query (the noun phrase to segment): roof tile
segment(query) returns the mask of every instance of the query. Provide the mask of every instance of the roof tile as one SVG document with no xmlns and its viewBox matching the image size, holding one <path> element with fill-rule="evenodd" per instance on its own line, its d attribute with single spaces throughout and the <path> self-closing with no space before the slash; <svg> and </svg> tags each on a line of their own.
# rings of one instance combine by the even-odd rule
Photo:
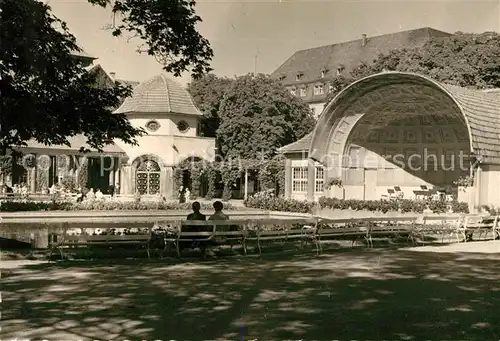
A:
<svg viewBox="0 0 500 341">
<path fill-rule="evenodd" d="M 451 34 L 426 27 L 422 28 L 372 37 L 368 37 L 364 47 L 361 39 L 335 44 L 327 45 L 309 49 L 298 51 L 282 64 L 272 75 L 276 77 L 284 76 L 283 84 L 288 85 L 304 83 L 319 80 L 323 69 L 327 71 L 325 75 L 326 79 L 335 77 L 338 68 L 343 68 L 343 73 L 347 74 L 357 67 L 361 62 L 370 63 L 381 53 L 385 54 L 394 49 L 407 48 L 414 48 L 422 46 L 433 37 L 444 37 L 451 36 Z M 296 76 L 300 71 L 303 75 L 299 83 L 296 80 Z"/>
<path fill-rule="evenodd" d="M 472 144 L 475 150 L 478 154 L 483 156 L 483 162 L 489 164 L 500 164 L 500 92 L 486 92 L 474 89 L 469 89 L 447 84 L 441 84 L 442 87 L 446 89 L 462 108 L 469 124 L 472 136 Z M 294 152 L 308 151 L 312 138 L 312 134 L 308 134 L 303 138 L 293 143 L 281 148 L 280 151 L 287 153 Z"/>
<path fill-rule="evenodd" d="M 196 108 L 190 95 L 185 88 L 177 82 L 161 74 L 141 83 L 135 87 L 132 96 L 126 99 L 122 105 L 114 112 L 119 113 L 163 113 L 167 114 L 172 113 L 191 115 L 201 115 L 200 111 Z"/>
<path fill-rule="evenodd" d="M 284 153 L 297 152 L 308 151 L 312 136 L 312 132 L 311 132 L 295 142 L 292 143 L 287 145 L 280 148 L 279 151 Z"/>
</svg>

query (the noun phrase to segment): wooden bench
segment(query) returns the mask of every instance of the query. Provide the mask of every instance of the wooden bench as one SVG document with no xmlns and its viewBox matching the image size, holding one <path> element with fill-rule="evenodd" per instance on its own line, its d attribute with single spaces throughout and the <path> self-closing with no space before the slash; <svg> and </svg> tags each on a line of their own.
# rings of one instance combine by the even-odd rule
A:
<svg viewBox="0 0 500 341">
<path fill-rule="evenodd" d="M 255 240 L 260 255 L 262 251 L 261 244 L 263 241 L 276 240 L 281 240 L 284 242 L 294 240 L 301 240 L 301 245 L 309 240 L 313 240 L 315 235 L 317 219 L 252 219 L 254 220 L 190 221 L 182 221 L 171 235 L 165 238 L 165 246 L 169 243 L 173 243 L 177 250 L 177 254 L 180 258 L 181 243 L 191 243 L 200 245 L 207 244 L 217 245 L 218 244 L 229 244 L 232 249 L 235 241 L 242 245 L 245 254 L 247 254 L 247 243 Z M 192 231 L 198 227 L 206 227 L 205 231 Z M 280 226 L 280 229 L 275 229 L 276 226 Z M 270 230 L 265 227 L 272 227 Z"/>
<path fill-rule="evenodd" d="M 367 218 L 362 221 L 368 224 L 368 246 L 373 248 L 373 239 L 377 237 L 386 236 L 391 236 L 399 237 L 403 235 L 406 235 L 407 240 L 413 240 L 413 232 L 416 226 L 417 221 L 418 217 L 415 216 L 411 217 L 395 217 L 373 218 Z"/>
<path fill-rule="evenodd" d="M 454 234 L 456 235 L 459 228 L 463 222 L 465 217 L 466 216 L 424 216 L 418 220 L 412 234 L 412 238 L 415 245 L 416 243 L 426 244 L 426 238 L 430 235 L 441 235 L 441 242 L 445 242 L 444 241 L 445 236 L 450 236 Z"/>
<path fill-rule="evenodd" d="M 492 234 L 492 239 L 496 239 L 499 231 L 498 224 L 499 216 L 467 216 L 464 222 L 457 230 L 457 234 L 460 234 L 463 238 L 463 242 L 471 241 L 474 233 L 476 232 L 479 233 L 479 240 L 484 232 L 486 238 L 488 233 L 491 232 Z"/>
<path fill-rule="evenodd" d="M 352 247 L 358 240 L 364 240 L 369 247 L 373 247 L 373 238 L 378 236 L 406 234 L 411 238 L 411 232 L 414 228 L 417 217 L 385 217 L 381 218 L 373 218 L 329 219 L 321 219 L 317 234 L 317 241 L 320 245 L 319 249 L 322 251 L 321 241 L 327 239 L 343 238 L 347 237 L 352 240 Z"/>
<path fill-rule="evenodd" d="M 165 248 L 170 243 L 174 244 L 179 258 L 181 254 L 181 245 L 184 243 L 192 243 L 193 245 L 197 244 L 203 247 L 203 244 L 213 243 L 214 244 L 219 244 L 229 242 L 231 243 L 237 240 L 242 244 L 245 253 L 246 255 L 246 246 L 245 241 L 246 231 L 245 227 L 248 222 L 247 220 L 223 220 L 219 221 L 215 220 L 201 221 L 189 220 L 185 220 L 180 222 L 174 229 L 170 235 L 165 236 Z M 199 226 L 200 230 L 196 230 Z"/>
<path fill-rule="evenodd" d="M 95 246 L 106 246 L 112 248 L 117 248 L 121 246 L 128 246 L 135 245 L 145 247 L 148 257 L 150 257 L 151 227 L 142 225 L 140 229 L 148 231 L 145 233 L 126 233 L 127 228 L 119 228 L 107 225 L 109 226 L 98 229 L 101 230 L 101 234 L 95 234 L 87 233 L 87 228 L 74 228 L 66 227 L 62 235 L 58 236 L 58 238 L 51 241 L 49 246 L 50 250 L 49 260 L 55 248 L 60 252 L 62 258 L 64 258 L 64 250 L 78 248 L 87 248 Z M 68 234 L 68 229 L 80 229 L 82 232 L 75 234 Z M 115 230 L 123 230 L 116 233 Z M 92 230 L 96 231 L 93 227 Z"/>
<path fill-rule="evenodd" d="M 321 219 L 317 228 L 316 241 L 318 245 L 319 252 L 322 252 L 322 241 L 328 239 L 351 238 L 353 247 L 356 240 L 368 238 L 369 227 L 359 219 L 352 219 Z"/>
<path fill-rule="evenodd" d="M 262 242 L 271 241 L 281 241 L 284 243 L 299 240 L 302 248 L 308 241 L 315 241 L 318 221 L 318 218 L 299 218 L 295 219 L 274 219 L 252 220 L 247 226 L 247 232 L 246 241 L 256 241 L 259 253 L 260 255 L 262 252 Z M 316 242 L 315 244 L 316 248 L 318 247 Z M 280 227 L 277 230 L 276 227 Z"/>
</svg>

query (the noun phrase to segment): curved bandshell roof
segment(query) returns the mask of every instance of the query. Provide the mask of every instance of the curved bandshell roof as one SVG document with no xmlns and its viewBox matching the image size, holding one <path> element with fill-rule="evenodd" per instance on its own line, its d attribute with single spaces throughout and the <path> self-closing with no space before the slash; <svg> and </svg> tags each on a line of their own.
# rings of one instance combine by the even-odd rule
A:
<svg viewBox="0 0 500 341">
<path fill-rule="evenodd" d="M 181 84 L 161 74 L 141 83 L 134 88 L 132 96 L 125 99 L 124 103 L 114 113 L 155 113 L 195 115 L 200 116 L 201 114 L 194 104 L 190 94 Z"/>
<path fill-rule="evenodd" d="M 333 140 L 338 137 L 334 132 L 347 135 L 338 139 L 338 146 L 344 145 L 345 141 L 355 125 L 357 119 L 367 113 L 376 103 L 378 107 L 386 102 L 389 113 L 391 105 L 400 108 L 402 103 L 407 103 L 411 111 L 417 114 L 433 114 L 433 110 L 445 111 L 445 115 L 458 115 L 467 127 L 469 136 L 471 150 L 479 157 L 481 163 L 500 165 L 500 93 L 468 89 L 439 83 L 429 78 L 417 74 L 398 72 L 386 72 L 366 77 L 353 83 L 338 94 L 327 106 L 320 117 L 311 137 L 309 156 L 314 159 L 320 160 L 328 153 L 332 151 Z M 344 119 L 351 114 L 352 120 Z"/>
</svg>

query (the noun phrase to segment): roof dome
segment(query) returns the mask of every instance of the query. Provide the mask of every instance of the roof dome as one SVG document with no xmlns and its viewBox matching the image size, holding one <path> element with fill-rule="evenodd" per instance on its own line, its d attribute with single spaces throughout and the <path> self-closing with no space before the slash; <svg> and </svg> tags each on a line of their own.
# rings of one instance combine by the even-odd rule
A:
<svg viewBox="0 0 500 341">
<path fill-rule="evenodd" d="M 190 95 L 186 89 L 182 85 L 175 81 L 166 77 L 165 75 L 161 74 L 141 83 L 134 88 L 132 96 L 125 99 L 124 103 L 114 113 L 173 113 L 191 115 L 201 115 L 200 111 L 196 108 Z"/>
</svg>

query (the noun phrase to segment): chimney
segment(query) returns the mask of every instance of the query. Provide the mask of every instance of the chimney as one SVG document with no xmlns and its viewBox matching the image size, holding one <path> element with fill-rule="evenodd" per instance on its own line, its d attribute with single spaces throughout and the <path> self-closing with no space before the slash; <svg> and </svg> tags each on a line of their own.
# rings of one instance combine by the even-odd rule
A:
<svg viewBox="0 0 500 341">
<path fill-rule="evenodd" d="M 115 79 L 116 73 L 114 72 L 110 72 L 109 74 L 111 79 L 114 81 L 115 81 Z"/>
<path fill-rule="evenodd" d="M 362 34 L 362 45 L 363 47 L 366 46 L 367 40 L 367 36 L 366 34 Z"/>
</svg>

